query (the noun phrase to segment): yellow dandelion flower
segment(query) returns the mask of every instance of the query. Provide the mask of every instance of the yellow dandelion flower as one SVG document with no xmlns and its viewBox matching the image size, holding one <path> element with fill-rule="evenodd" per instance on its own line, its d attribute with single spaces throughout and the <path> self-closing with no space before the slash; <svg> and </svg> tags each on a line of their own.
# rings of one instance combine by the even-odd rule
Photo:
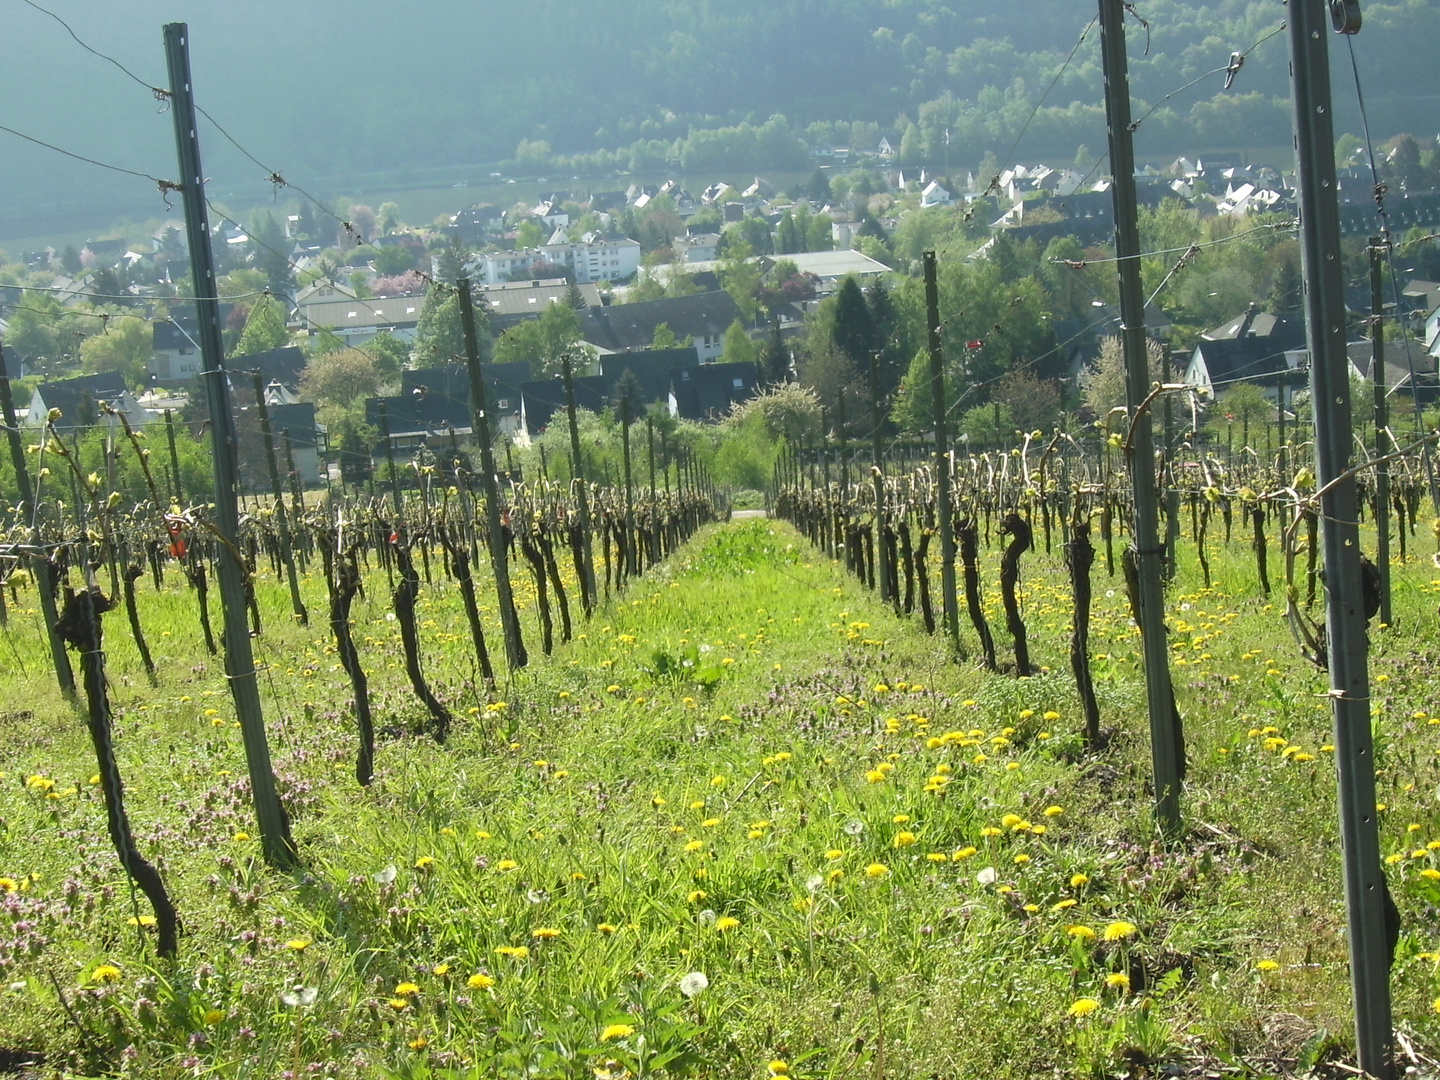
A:
<svg viewBox="0 0 1440 1080">
<path fill-rule="evenodd" d="M 533 931 L 532 936 L 537 939 L 544 940 L 552 940 L 558 938 L 562 933 L 561 929 L 549 927 L 540 927 Z"/>
<path fill-rule="evenodd" d="M 410 997 L 418 994 L 421 988 L 416 984 L 408 981 L 397 984 L 394 991 L 394 995 L 398 997 Z"/>
<path fill-rule="evenodd" d="M 109 963 L 99 965 L 91 972 L 90 981 L 98 983 L 112 983 L 118 981 L 122 974 L 121 969 L 114 965 Z"/>
<path fill-rule="evenodd" d="M 1256 970 L 1263 972 L 1272 972 L 1278 970 L 1280 966 L 1274 959 L 1264 959 L 1256 962 Z"/>
<path fill-rule="evenodd" d="M 1135 924 L 1121 919 L 1110 923 L 1103 929 L 1103 939 L 1108 942 L 1124 940 L 1136 934 L 1138 929 Z"/>
<path fill-rule="evenodd" d="M 739 920 L 733 917 L 727 916 L 721 916 L 714 924 L 716 930 L 723 933 L 736 928 L 740 925 Z"/>
<path fill-rule="evenodd" d="M 875 862 L 868 865 L 865 870 L 866 877 L 870 879 L 877 879 L 885 877 L 889 875 L 891 871 L 885 864 Z"/>
<path fill-rule="evenodd" d="M 295 952 L 302 952 L 308 948 L 312 943 L 310 939 L 304 938 L 292 939 L 286 942 L 286 948 Z"/>
<path fill-rule="evenodd" d="M 912 845 L 916 842 L 917 838 L 913 832 L 903 831 L 894 836 L 893 845 L 897 849 Z"/>
<path fill-rule="evenodd" d="M 954 861 L 960 861 L 971 858 L 977 853 L 977 849 L 973 846 L 966 846 L 956 851 L 952 857 Z"/>
<path fill-rule="evenodd" d="M 222 1010 L 216 1009 L 211 1009 L 206 1011 L 203 1017 L 203 1022 L 207 1025 L 213 1025 L 218 1023 L 225 1019 L 226 1014 Z"/>
<path fill-rule="evenodd" d="M 609 1025 L 602 1030 L 600 1037 L 600 1042 L 607 1042 L 630 1037 L 636 1032 L 633 1025 L 621 1023 Z"/>
<path fill-rule="evenodd" d="M 1079 1019 L 1090 1015 L 1100 1008 L 1100 1004 L 1097 1000 L 1090 998 L 1081 998 L 1074 1001 L 1068 1010 L 1068 1016 Z"/>
<path fill-rule="evenodd" d="M 466 984 L 473 989 L 487 989 L 492 987 L 496 984 L 494 978 L 488 974 L 482 972 L 478 972 L 469 977 Z"/>
<path fill-rule="evenodd" d="M 1107 987 L 1128 990 L 1130 987 L 1130 980 L 1128 974 L 1121 972 L 1115 972 L 1106 976 L 1105 982 Z"/>
<path fill-rule="evenodd" d="M 1070 886 L 1077 889 L 1083 887 L 1088 884 L 1090 880 L 1087 874 L 1081 873 L 1075 873 L 1070 880 Z"/>
<path fill-rule="evenodd" d="M 1097 937 L 1096 933 L 1092 928 L 1082 925 L 1073 925 L 1066 928 L 1067 935 L 1076 940 L 1086 942 L 1092 941 Z"/>
</svg>

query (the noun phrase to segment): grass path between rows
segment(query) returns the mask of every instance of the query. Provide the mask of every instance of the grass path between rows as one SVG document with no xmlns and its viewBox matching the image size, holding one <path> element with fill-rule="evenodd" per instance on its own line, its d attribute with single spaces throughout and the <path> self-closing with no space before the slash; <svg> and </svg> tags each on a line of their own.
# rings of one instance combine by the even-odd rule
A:
<svg viewBox="0 0 1440 1080">
<path fill-rule="evenodd" d="M 384 735 L 371 788 L 355 786 L 349 692 L 323 625 L 289 625 L 281 583 L 261 583 L 267 634 L 256 642 L 277 773 L 305 870 L 276 875 L 258 863 L 242 751 L 218 665 L 204 654 L 179 576 L 139 600 L 162 669 L 158 688 L 147 686 L 118 612 L 106 625 L 121 767 L 141 848 L 160 865 L 186 926 L 178 964 L 154 961 L 148 911 L 136 905 L 107 841 L 84 728 L 49 686 L 34 612 L 11 610 L 0 702 L 0 1048 L 46 1053 L 49 1071 L 138 1076 L 533 1077 L 1007 1077 L 1141 1074 L 1289 1076 L 1347 1054 L 1351 1036 L 1334 791 L 1323 674 L 1299 658 L 1275 606 L 1258 597 L 1244 544 L 1211 552 L 1217 588 L 1199 590 L 1183 565 L 1169 617 L 1191 768 L 1184 841 L 1167 850 L 1151 832 L 1139 642 L 1118 584 L 1097 562 L 1093 666 L 1110 746 L 1099 755 L 1081 753 L 1079 712 L 1066 665 L 1069 589 L 1057 557 L 1026 556 L 1024 608 L 1041 674 L 1021 680 L 950 662 L 914 618 L 898 619 L 784 524 L 756 518 L 711 528 L 494 695 L 476 688 L 459 591 L 438 581 L 420 599 L 426 664 L 437 691 L 463 719 L 446 748 L 422 736 L 421 711 L 405 683 L 383 573 L 371 573 L 354 621 Z M 1416 560 L 1395 568 L 1397 628 L 1375 630 L 1376 727 L 1384 851 L 1405 923 L 1395 970 L 1396 1016 L 1419 1050 L 1439 1044 L 1440 880 L 1434 570 Z M 302 582 L 312 613 L 323 612 L 323 578 Z M 999 595 L 986 596 L 999 641 Z"/>
</svg>

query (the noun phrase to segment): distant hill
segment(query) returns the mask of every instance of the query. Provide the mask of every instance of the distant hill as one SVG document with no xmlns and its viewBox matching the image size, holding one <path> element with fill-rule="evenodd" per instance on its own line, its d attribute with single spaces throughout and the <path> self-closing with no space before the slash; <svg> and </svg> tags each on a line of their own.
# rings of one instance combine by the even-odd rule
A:
<svg viewBox="0 0 1440 1080">
<path fill-rule="evenodd" d="M 291 178 L 338 192 L 354 174 L 507 160 L 525 138 L 563 154 L 628 147 L 638 138 L 672 143 L 697 127 L 715 127 L 782 114 L 799 130 L 814 121 L 868 121 L 890 130 L 901 112 L 934 133 L 950 125 L 956 163 L 977 163 L 987 149 L 1002 155 L 1095 11 L 1071 0 L 852 0 L 535 0 L 524 4 L 443 0 L 412 4 L 358 0 L 340 6 L 292 0 L 216 4 L 191 0 L 51 1 L 81 37 L 120 60 L 146 82 L 165 83 L 161 23 L 178 16 L 191 20 L 196 96 L 240 142 Z M 61 26 L 17 0 L 8 0 L 0 56 L 0 122 L 107 162 L 165 178 L 175 172 L 171 123 L 144 88 L 74 44 Z M 1286 9 L 1272 0 L 1139 0 L 1150 33 L 1131 21 L 1132 91 L 1145 108 L 1277 27 Z M 1228 95 L 1217 76 L 1171 101 L 1139 134 L 1140 152 L 1288 143 L 1286 43 L 1283 33 L 1254 52 Z M 1398 0 L 1364 6 L 1365 28 L 1355 42 L 1375 134 L 1440 131 L 1432 69 L 1440 38 L 1440 0 Z M 163 209 L 146 182 L 96 169 L 4 136 L 0 148 L 0 228 L 12 235 L 83 215 L 91 221 Z M 1023 157 L 1071 155 L 1080 142 L 1100 151 L 1098 31 L 1093 31 L 1053 90 L 1018 153 Z M 260 191 L 260 172 L 205 124 L 205 160 L 218 196 L 231 187 Z M 1333 38 L 1339 130 L 1358 130 L 1353 88 L 1342 38 Z"/>
</svg>

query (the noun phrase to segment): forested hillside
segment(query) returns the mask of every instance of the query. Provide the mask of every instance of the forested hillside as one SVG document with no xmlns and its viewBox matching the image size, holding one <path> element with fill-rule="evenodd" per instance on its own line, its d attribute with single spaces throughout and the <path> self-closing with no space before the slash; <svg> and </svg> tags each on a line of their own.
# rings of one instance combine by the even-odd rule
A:
<svg viewBox="0 0 1440 1080">
<path fill-rule="evenodd" d="M 357 172 L 405 172 L 421 177 L 440 166 L 511 161 L 525 139 L 534 173 L 555 155 L 616 151 L 600 165 L 662 164 L 693 131 L 782 116 L 793 137 L 851 136 L 855 120 L 899 133 L 902 115 L 918 126 L 911 156 L 939 159 L 948 127 L 954 164 L 977 163 L 987 150 L 1003 156 L 1092 17 L 1094 5 L 1057 0 L 773 0 L 612 0 L 600 5 L 558 0 L 506 5 L 451 2 L 404 5 L 358 0 L 342 8 L 264 0 L 238 5 L 192 5 L 143 0 L 111 5 L 53 0 L 77 32 L 157 86 L 165 81 L 160 28 L 170 18 L 190 19 L 199 99 L 242 142 L 293 176 L 342 185 Z M 19 0 L 6 0 L 7 31 L 0 47 L 4 123 L 105 161 L 163 176 L 174 170 L 170 123 L 146 92 L 110 65 L 81 51 L 57 22 Z M 1256 49 L 1228 93 L 1217 75 L 1167 102 L 1139 134 L 1141 154 L 1270 147 L 1288 142 L 1285 38 L 1280 34 Z M 1171 0 L 1144 0 L 1136 6 L 1149 28 L 1132 23 L 1133 92 L 1143 109 L 1250 47 L 1279 25 L 1286 9 L 1274 0 L 1228 0 L 1200 5 Z M 1366 4 L 1364 30 L 1355 43 L 1376 135 L 1436 130 L 1428 61 L 1440 39 L 1440 0 Z M 112 175 L 7 137 L 0 159 L 0 220 L 111 205 L 154 213 L 145 183 Z M 1078 145 L 1102 146 L 1098 33 L 1092 29 L 1030 125 L 1020 152 L 1031 157 L 1072 157 Z M 216 185 L 256 183 L 255 167 L 212 133 L 208 160 Z M 1348 56 L 1336 38 L 1337 106 L 1341 130 L 1359 130 Z M 845 122 L 843 128 L 807 130 L 816 122 Z"/>
</svg>

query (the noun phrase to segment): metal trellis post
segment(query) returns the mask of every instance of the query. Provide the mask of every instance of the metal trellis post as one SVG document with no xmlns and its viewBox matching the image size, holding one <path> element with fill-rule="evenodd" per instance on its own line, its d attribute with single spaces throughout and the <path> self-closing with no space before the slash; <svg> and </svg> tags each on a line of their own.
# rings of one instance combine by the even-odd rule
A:
<svg viewBox="0 0 1440 1080">
<path fill-rule="evenodd" d="M 1370 1075 L 1388 1080 L 1393 1076 L 1389 954 L 1386 931 L 1386 884 L 1380 862 L 1366 634 L 1362 590 L 1356 481 L 1345 473 L 1353 466 L 1350 391 L 1328 56 L 1329 23 L 1326 0 L 1291 0 L 1288 13 L 1307 335 L 1311 362 L 1311 381 L 1325 579 L 1327 647 L 1342 839 L 1349 950 L 1360 1067 Z"/>
<path fill-rule="evenodd" d="M 236 435 L 223 352 L 218 303 L 191 81 L 187 24 L 173 23 L 164 26 L 165 48 L 198 321 L 198 338 L 203 360 L 202 376 L 207 382 L 215 487 L 216 525 L 220 538 L 217 566 L 223 604 L 225 667 L 242 732 L 265 860 L 275 867 L 289 868 L 298 861 L 287 815 L 279 798 L 271 762 L 246 614 L 245 571 L 237 544 L 239 527 L 236 499 Z"/>
<path fill-rule="evenodd" d="M 1138 564 L 1141 626 L 1152 751 L 1157 820 L 1164 833 L 1173 837 L 1180 829 L 1180 761 L 1164 619 L 1163 553 L 1158 536 L 1158 517 L 1152 425 L 1149 416 L 1136 416 L 1150 389 L 1140 270 L 1140 255 L 1123 0 L 1099 0 L 1099 12 L 1114 209 L 1127 403 L 1131 426 L 1129 462 L 1134 498 L 1133 544 Z"/>
</svg>

